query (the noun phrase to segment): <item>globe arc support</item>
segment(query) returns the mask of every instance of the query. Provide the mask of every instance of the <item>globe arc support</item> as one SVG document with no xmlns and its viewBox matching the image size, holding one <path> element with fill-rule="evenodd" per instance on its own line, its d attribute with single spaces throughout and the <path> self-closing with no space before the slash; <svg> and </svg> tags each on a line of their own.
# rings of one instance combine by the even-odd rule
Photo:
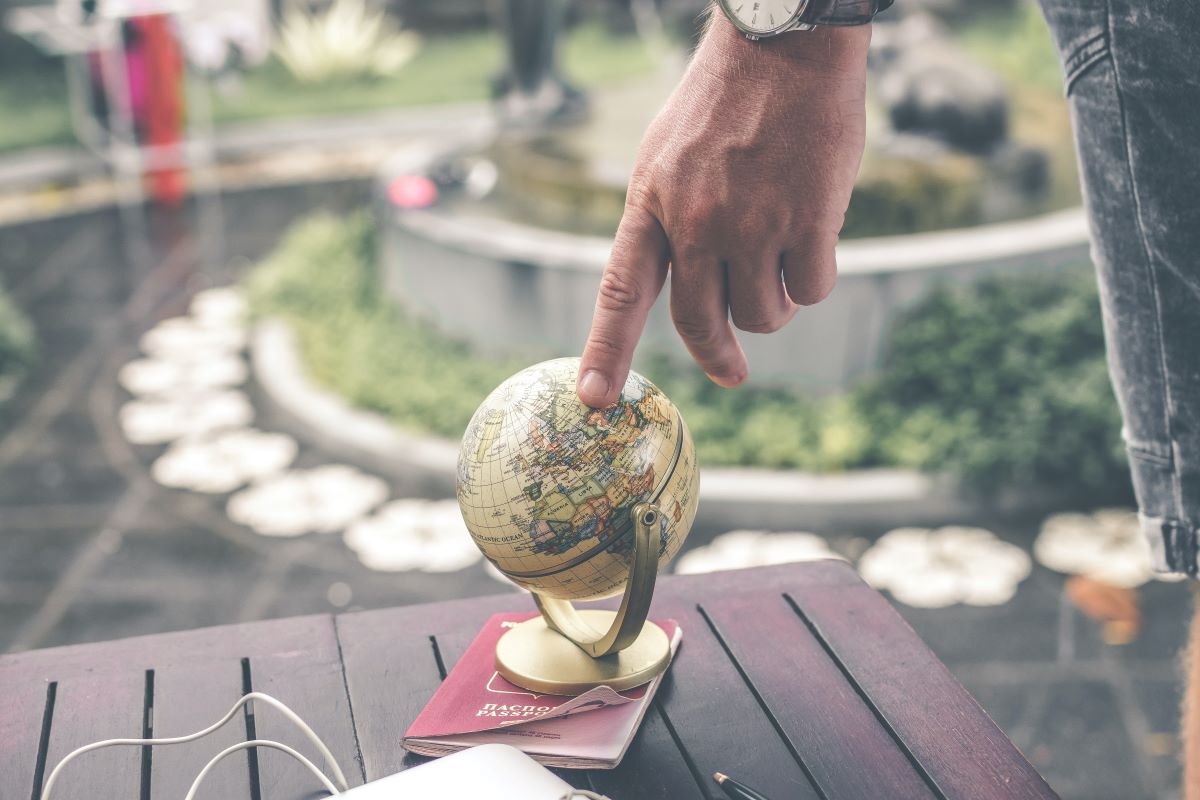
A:
<svg viewBox="0 0 1200 800">
<path fill-rule="evenodd" d="M 569 601 L 546 597 L 534 592 L 534 599 L 548 626 L 564 636 L 591 656 L 597 658 L 617 652 L 631 645 L 640 635 L 645 624 L 653 594 L 658 568 L 658 540 L 661 511 L 653 503 L 641 503 L 633 508 L 634 534 L 634 553 L 629 575 L 621 603 L 610 628 L 605 632 L 599 632 L 586 622 Z"/>
</svg>

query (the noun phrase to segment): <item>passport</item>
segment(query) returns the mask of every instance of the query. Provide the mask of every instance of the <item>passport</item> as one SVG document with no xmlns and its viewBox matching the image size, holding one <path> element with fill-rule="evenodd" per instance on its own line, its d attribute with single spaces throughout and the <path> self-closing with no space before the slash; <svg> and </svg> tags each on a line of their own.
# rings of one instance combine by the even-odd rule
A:
<svg viewBox="0 0 1200 800">
<path fill-rule="evenodd" d="M 620 693 L 604 685 L 577 696 L 541 695 L 507 682 L 495 669 L 495 647 L 501 636 L 515 625 L 537 616 L 533 613 L 493 614 L 401 739 L 404 749 L 426 756 L 444 756 L 475 745 L 498 743 L 514 746 L 546 766 L 581 769 L 616 767 L 624 756 L 645 715 L 665 672 L 646 684 Z M 670 619 L 656 621 L 669 637 L 673 657 L 683 635 L 678 623 Z"/>
</svg>

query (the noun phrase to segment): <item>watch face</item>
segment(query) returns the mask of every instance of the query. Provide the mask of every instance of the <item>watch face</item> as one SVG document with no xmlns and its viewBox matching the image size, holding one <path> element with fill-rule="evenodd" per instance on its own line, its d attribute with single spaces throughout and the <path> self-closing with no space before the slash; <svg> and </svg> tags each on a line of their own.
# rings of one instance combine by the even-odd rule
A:
<svg viewBox="0 0 1200 800">
<path fill-rule="evenodd" d="M 721 0 L 728 15 L 740 29 L 751 34 L 764 35 L 780 31 L 788 26 L 804 8 L 807 0 Z"/>
</svg>

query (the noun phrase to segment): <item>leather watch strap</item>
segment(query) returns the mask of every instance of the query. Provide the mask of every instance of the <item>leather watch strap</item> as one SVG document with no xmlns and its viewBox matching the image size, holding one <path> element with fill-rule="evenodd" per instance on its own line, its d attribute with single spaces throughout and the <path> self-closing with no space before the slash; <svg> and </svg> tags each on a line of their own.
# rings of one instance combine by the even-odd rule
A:
<svg viewBox="0 0 1200 800">
<path fill-rule="evenodd" d="M 862 25 L 871 22 L 875 15 L 891 6 L 894 0 L 812 0 L 800 19 L 803 23 L 819 26 L 847 26 Z"/>
</svg>

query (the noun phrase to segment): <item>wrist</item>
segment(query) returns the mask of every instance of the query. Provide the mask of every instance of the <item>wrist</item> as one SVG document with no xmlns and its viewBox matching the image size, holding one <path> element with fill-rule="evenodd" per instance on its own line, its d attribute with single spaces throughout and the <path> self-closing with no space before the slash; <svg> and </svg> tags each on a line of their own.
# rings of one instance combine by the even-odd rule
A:
<svg viewBox="0 0 1200 800">
<path fill-rule="evenodd" d="M 712 72 L 745 78 L 761 74 L 778 74 L 799 70 L 807 72 L 818 70 L 861 72 L 865 69 L 871 34 L 871 25 L 845 26 L 820 26 L 808 31 L 794 31 L 759 40 L 750 40 L 728 19 L 719 7 L 713 7 L 711 24 L 697 51 L 697 60 L 703 60 Z"/>
</svg>

